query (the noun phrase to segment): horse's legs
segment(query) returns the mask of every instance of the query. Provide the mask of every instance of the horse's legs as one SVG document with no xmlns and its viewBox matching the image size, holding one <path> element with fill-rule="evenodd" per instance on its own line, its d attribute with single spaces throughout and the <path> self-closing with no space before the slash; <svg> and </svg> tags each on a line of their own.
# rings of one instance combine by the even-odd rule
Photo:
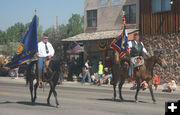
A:
<svg viewBox="0 0 180 115">
<path fill-rule="evenodd" d="M 122 87 L 125 81 L 123 80 L 121 80 L 119 84 L 119 97 L 121 100 L 122 102 L 124 100 L 122 96 L 121 89 L 122 91 Z"/>
<path fill-rule="evenodd" d="M 116 98 L 116 84 L 114 82 L 113 87 L 114 91 L 114 95 L 113 99 L 115 102 Z"/>
<path fill-rule="evenodd" d="M 33 101 L 34 103 L 37 97 L 37 92 L 38 82 L 38 80 L 34 86 L 34 97 Z"/>
<path fill-rule="evenodd" d="M 149 88 L 152 98 L 154 105 L 156 102 L 156 101 L 154 97 L 152 86 L 153 85 L 149 85 Z"/>
<path fill-rule="evenodd" d="M 138 102 L 137 99 L 138 94 L 140 89 L 140 82 L 137 82 L 137 88 L 135 97 L 135 101 Z"/>
<path fill-rule="evenodd" d="M 30 81 L 29 87 L 31 95 L 31 100 L 33 103 L 33 81 Z"/>
<path fill-rule="evenodd" d="M 52 88 L 51 88 L 52 86 L 50 85 L 50 91 L 49 91 L 49 94 L 47 99 L 47 104 L 49 104 L 50 105 L 50 98 L 52 93 Z M 50 84 L 50 83 L 49 83 Z"/>
<path fill-rule="evenodd" d="M 49 102 L 52 92 L 53 92 L 55 99 L 56 103 L 56 107 L 58 107 L 59 103 L 57 99 L 57 94 L 55 90 L 56 85 L 54 83 L 50 82 L 49 85 L 50 83 L 50 90 L 49 95 L 47 101 L 48 105 L 49 104 L 51 103 Z"/>
</svg>

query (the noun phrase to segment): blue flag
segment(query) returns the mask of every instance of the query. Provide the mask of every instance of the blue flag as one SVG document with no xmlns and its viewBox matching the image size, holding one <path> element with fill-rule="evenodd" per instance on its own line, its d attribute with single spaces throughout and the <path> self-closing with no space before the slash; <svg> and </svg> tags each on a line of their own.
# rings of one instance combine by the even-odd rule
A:
<svg viewBox="0 0 180 115">
<path fill-rule="evenodd" d="M 5 66 L 10 68 L 12 69 L 16 68 L 20 65 L 29 61 L 31 61 L 31 60 L 38 51 L 38 47 L 37 32 L 37 16 L 35 15 L 27 30 L 27 31 L 22 39 L 18 45 L 17 50 L 16 48 L 16 52 L 10 62 L 5 65 Z"/>
</svg>

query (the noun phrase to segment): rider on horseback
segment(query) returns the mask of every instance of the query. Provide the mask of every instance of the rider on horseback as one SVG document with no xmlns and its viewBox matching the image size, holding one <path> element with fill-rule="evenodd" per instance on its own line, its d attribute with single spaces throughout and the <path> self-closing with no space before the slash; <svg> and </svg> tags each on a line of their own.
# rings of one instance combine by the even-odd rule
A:
<svg viewBox="0 0 180 115">
<path fill-rule="evenodd" d="M 133 73 L 134 67 L 136 67 L 143 64 L 143 63 L 141 64 L 140 62 L 143 62 L 144 60 L 142 56 L 145 54 L 147 56 L 149 56 L 149 54 L 148 54 L 146 49 L 145 48 L 142 42 L 140 41 L 139 40 L 139 35 L 140 34 L 136 33 L 134 35 L 134 40 L 128 42 L 129 47 L 130 51 L 131 61 L 131 66 L 129 68 L 129 72 L 128 74 L 131 79 L 133 78 Z"/>
<path fill-rule="evenodd" d="M 38 78 L 39 84 L 38 83 L 39 87 L 43 87 L 41 86 L 42 82 L 42 72 L 45 59 L 46 59 L 50 60 L 54 54 L 55 52 L 53 46 L 52 47 L 51 43 L 48 42 L 48 35 L 44 34 L 43 35 L 43 40 L 42 41 L 38 43 L 38 52 L 39 60 L 38 58 L 39 72 Z"/>
</svg>

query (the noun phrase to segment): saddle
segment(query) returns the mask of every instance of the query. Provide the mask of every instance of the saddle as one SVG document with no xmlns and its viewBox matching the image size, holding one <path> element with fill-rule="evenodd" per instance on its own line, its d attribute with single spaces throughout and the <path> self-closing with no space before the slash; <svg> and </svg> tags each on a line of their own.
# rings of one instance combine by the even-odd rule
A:
<svg viewBox="0 0 180 115">
<path fill-rule="evenodd" d="M 52 79 L 54 76 L 56 72 L 57 71 L 52 70 L 51 66 L 52 68 L 52 61 L 54 60 L 45 59 L 44 61 L 43 70 L 42 75 L 43 73 L 42 77 L 42 81 L 45 82 L 46 82 Z"/>
</svg>

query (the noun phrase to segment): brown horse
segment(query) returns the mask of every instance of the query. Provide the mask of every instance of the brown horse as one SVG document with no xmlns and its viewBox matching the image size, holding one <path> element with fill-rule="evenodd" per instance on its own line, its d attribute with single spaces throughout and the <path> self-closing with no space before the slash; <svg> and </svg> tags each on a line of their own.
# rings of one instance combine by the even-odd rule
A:
<svg viewBox="0 0 180 115">
<path fill-rule="evenodd" d="M 58 107 L 59 103 L 57 99 L 57 94 L 55 90 L 59 77 L 60 73 L 60 69 L 61 65 L 60 61 L 55 60 L 51 60 L 49 63 L 48 67 L 46 66 L 43 67 L 43 73 L 42 71 L 43 76 L 42 74 L 43 81 L 49 83 L 50 89 L 49 94 L 47 100 L 47 104 L 50 105 L 50 99 L 52 92 L 54 95 L 56 103 L 56 107 Z M 27 74 L 26 79 L 28 84 L 29 81 L 30 85 L 29 87 L 30 89 L 31 97 L 31 101 L 34 103 L 36 99 L 37 95 L 38 81 L 38 74 L 37 70 L 38 66 L 37 61 L 32 61 L 29 65 L 28 72 L 27 70 Z M 33 81 L 36 79 L 37 82 L 34 85 L 34 96 L 33 93 Z"/>
<path fill-rule="evenodd" d="M 156 101 L 154 97 L 152 86 L 153 73 L 153 69 L 156 63 L 160 65 L 161 67 L 166 68 L 167 66 L 167 64 L 164 58 L 164 56 L 162 52 L 157 52 L 155 55 L 145 60 L 143 65 L 138 68 L 140 69 L 136 70 L 135 69 L 134 79 L 136 80 L 137 84 L 137 88 L 135 98 L 136 103 L 137 101 L 137 99 L 138 93 L 140 89 L 140 84 L 144 81 L 146 81 L 148 84 L 149 88 L 152 98 L 153 102 L 155 103 Z M 116 86 L 118 83 L 119 81 L 119 98 L 122 100 L 124 100 L 122 96 L 121 90 L 124 83 L 127 78 L 128 80 L 128 64 L 124 64 L 124 62 L 122 64 L 118 63 L 120 64 L 117 63 L 113 65 L 113 70 L 112 70 L 114 82 L 113 84 L 114 94 L 113 100 L 114 99 L 115 101 L 116 97 Z M 126 63 L 128 61 L 126 60 L 125 60 Z M 123 65 L 125 66 L 120 66 Z"/>
</svg>

